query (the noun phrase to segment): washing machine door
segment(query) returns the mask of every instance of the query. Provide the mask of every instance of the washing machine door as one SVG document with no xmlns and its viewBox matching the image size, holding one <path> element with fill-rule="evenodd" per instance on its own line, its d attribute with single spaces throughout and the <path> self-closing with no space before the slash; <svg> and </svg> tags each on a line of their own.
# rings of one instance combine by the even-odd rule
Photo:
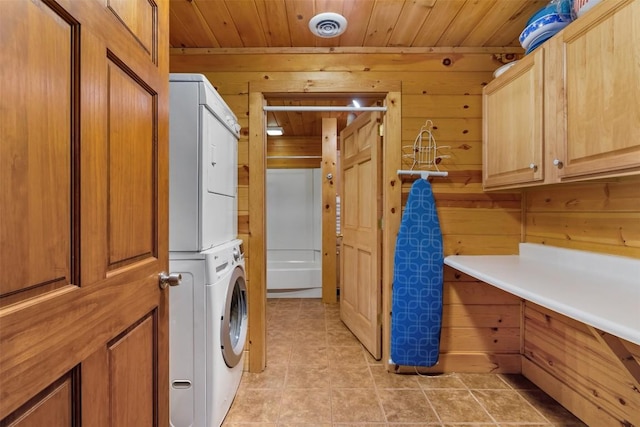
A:
<svg viewBox="0 0 640 427">
<path fill-rule="evenodd" d="M 230 279 L 226 295 L 226 300 L 223 315 L 221 322 L 221 348 L 224 360 L 228 367 L 232 368 L 236 366 L 242 358 L 248 327 L 248 314 L 247 305 L 246 284 L 244 270 L 240 267 L 236 267 Z"/>
</svg>

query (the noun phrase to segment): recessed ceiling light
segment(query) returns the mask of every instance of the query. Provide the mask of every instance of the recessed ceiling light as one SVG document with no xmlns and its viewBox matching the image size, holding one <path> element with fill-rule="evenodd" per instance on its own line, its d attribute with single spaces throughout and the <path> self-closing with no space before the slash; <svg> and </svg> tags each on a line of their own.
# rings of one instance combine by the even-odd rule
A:
<svg viewBox="0 0 640 427">
<path fill-rule="evenodd" d="M 269 126 L 266 130 L 267 135 L 272 136 L 282 136 L 284 132 L 282 127 Z"/>
<path fill-rule="evenodd" d="M 309 28 L 311 32 L 317 36 L 324 38 L 329 38 L 338 36 L 346 30 L 347 26 L 347 20 L 340 14 L 329 12 L 321 13 L 311 18 L 309 22 Z"/>
</svg>

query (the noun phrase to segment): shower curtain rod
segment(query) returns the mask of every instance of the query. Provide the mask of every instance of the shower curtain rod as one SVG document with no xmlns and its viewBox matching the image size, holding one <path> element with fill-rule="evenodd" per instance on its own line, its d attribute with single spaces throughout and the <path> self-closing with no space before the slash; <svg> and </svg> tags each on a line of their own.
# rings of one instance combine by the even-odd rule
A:
<svg viewBox="0 0 640 427">
<path fill-rule="evenodd" d="M 264 111 L 297 111 L 320 112 L 351 112 L 374 111 L 379 111 L 386 112 L 388 107 L 361 107 L 339 106 L 263 106 Z"/>
</svg>

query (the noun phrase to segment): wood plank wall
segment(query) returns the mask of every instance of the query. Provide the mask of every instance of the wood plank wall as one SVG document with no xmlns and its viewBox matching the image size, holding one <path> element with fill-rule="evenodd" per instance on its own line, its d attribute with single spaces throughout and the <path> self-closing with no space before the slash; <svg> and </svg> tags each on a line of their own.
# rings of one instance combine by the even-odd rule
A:
<svg viewBox="0 0 640 427">
<path fill-rule="evenodd" d="M 481 186 L 481 93 L 493 70 L 501 65 L 491 54 L 370 54 L 186 55 L 178 53 L 171 57 L 172 72 L 203 72 L 233 108 L 243 127 L 239 150 L 239 236 L 248 242 L 248 207 L 248 82 L 265 79 L 300 80 L 388 79 L 402 81 L 402 142 L 398 149 L 406 153 L 426 119 L 432 119 L 437 144 L 451 147 L 440 153 L 451 156 L 440 164 L 441 169 L 451 172 L 448 178 L 433 178 L 433 184 L 445 245 L 445 254 L 515 254 L 521 241 L 635 257 L 640 257 L 640 177 L 541 187 L 519 192 L 483 193 Z M 582 325 L 530 304 L 526 303 L 524 337 L 516 320 L 522 313 L 520 300 L 447 267 L 445 271 L 445 304 L 441 369 L 446 371 L 517 372 L 523 371 L 557 400 L 593 425 L 624 425 L 621 420 L 637 420 L 639 395 L 631 386 L 632 382 L 595 340 L 588 337 Z M 640 347 L 625 343 L 631 353 L 640 361 Z M 403 206 L 411 184 L 410 180 L 403 183 Z M 405 168 L 411 165 L 405 158 Z"/>
<path fill-rule="evenodd" d="M 527 302 L 524 313 L 524 342 L 523 373 L 589 425 L 640 425 L 640 385 L 596 338 L 584 324 Z M 523 193 L 524 205 L 524 238 L 526 242 L 640 258 L 640 176 L 573 184 L 563 184 L 528 189 Z M 629 351 L 640 364 L 640 346 L 623 341 Z M 606 304 L 615 304 L 606 294 L 607 283 L 603 283 L 602 301 Z M 570 284 L 579 292 L 580 283 Z"/>
<path fill-rule="evenodd" d="M 276 137 L 267 137 L 267 168 L 277 169 L 288 168 L 320 168 L 322 157 L 322 140 L 321 135 L 313 137 L 288 137 L 284 136 Z"/>
<path fill-rule="evenodd" d="M 440 152 L 451 157 L 441 160 L 440 169 L 450 171 L 449 177 L 433 179 L 433 185 L 444 237 L 446 254 L 516 254 L 521 236 L 521 220 L 520 197 L 519 193 L 485 194 L 482 190 L 481 176 L 482 160 L 482 87 L 492 79 L 492 72 L 502 64 L 489 53 L 469 54 L 368 54 L 364 55 L 300 54 L 276 54 L 190 55 L 177 53 L 171 56 L 171 72 L 197 72 L 205 74 L 237 115 L 243 128 L 239 148 L 239 216 L 238 227 L 241 239 L 247 240 L 250 218 L 257 213 L 247 211 L 249 190 L 248 173 L 248 82 L 266 79 L 281 80 L 326 80 L 365 79 L 402 81 L 402 142 L 398 149 L 405 152 L 411 147 L 422 125 L 429 119 L 434 123 L 434 135 L 439 146 L 450 146 Z M 497 372 L 520 372 L 520 355 L 519 300 L 466 276 L 461 276 L 447 268 L 443 340 L 443 353 L 438 369 L 452 371 Z M 411 184 L 409 179 L 403 183 L 404 200 Z M 251 248 L 246 248 L 247 262 L 251 262 Z M 402 169 L 410 167 L 412 161 L 405 159 Z M 251 277 L 247 280 L 251 291 Z"/>
<path fill-rule="evenodd" d="M 502 64 L 491 53 L 377 54 L 230 54 L 194 55 L 175 53 L 172 57 L 171 72 L 197 72 L 205 74 L 237 115 L 243 128 L 239 148 L 239 237 L 247 241 L 249 227 L 248 196 L 249 192 L 248 171 L 248 82 L 268 79 L 293 81 L 320 80 L 339 81 L 361 79 L 402 81 L 402 140 L 398 147 L 403 153 L 410 152 L 417 134 L 427 119 L 432 120 L 438 145 L 450 147 L 441 149 L 441 154 L 449 156 L 440 163 L 440 169 L 450 171 L 449 177 L 433 179 L 433 183 L 445 244 L 445 254 L 516 254 L 521 237 L 521 198 L 519 193 L 485 194 L 481 186 L 482 89 L 492 78 L 492 72 Z M 442 354 L 437 370 L 477 372 L 520 372 L 520 301 L 510 295 L 447 268 L 445 272 L 445 300 Z M 403 206 L 412 181 L 403 182 Z M 405 157 L 403 168 L 410 168 L 411 160 Z M 247 281 L 251 290 L 251 277 Z"/>
</svg>

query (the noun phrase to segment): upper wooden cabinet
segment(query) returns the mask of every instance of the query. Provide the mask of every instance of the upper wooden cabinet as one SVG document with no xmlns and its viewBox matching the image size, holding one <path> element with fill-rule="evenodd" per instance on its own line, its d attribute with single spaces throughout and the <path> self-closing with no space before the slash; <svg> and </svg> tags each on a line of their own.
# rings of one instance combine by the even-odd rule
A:
<svg viewBox="0 0 640 427">
<path fill-rule="evenodd" d="M 529 184 L 543 180 L 544 115 L 544 48 L 540 48 L 527 56 L 503 75 L 486 86 L 483 96 L 483 184 L 487 188 L 518 184 Z"/>
<path fill-rule="evenodd" d="M 484 118 L 483 181 L 485 189 L 501 189 L 640 173 L 640 47 L 638 36 L 640 25 L 640 0 L 609 0 L 598 5 L 522 60 L 511 69 L 485 87 L 483 98 Z"/>
</svg>

